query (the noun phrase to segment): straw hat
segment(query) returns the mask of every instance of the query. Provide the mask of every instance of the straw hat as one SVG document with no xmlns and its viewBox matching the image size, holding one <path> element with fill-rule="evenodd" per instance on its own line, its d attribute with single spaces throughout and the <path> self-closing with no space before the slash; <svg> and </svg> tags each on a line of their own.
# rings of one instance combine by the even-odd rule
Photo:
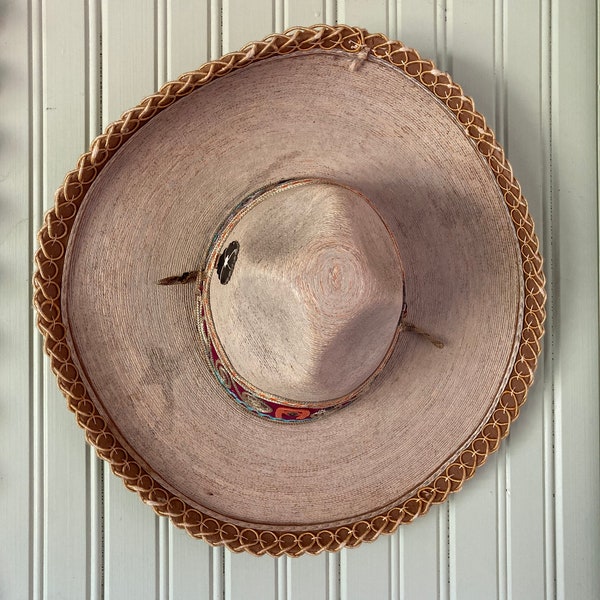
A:
<svg viewBox="0 0 600 600">
<path fill-rule="evenodd" d="M 461 487 L 507 434 L 532 382 L 543 330 L 545 292 L 538 242 L 520 188 L 490 129 L 458 85 L 401 43 L 348 26 L 315 26 L 273 35 L 179 77 L 108 127 L 65 180 L 41 231 L 34 286 L 39 322 L 58 382 L 89 441 L 123 481 L 160 514 L 206 541 L 257 554 L 296 555 L 355 546 L 410 521 Z"/>
</svg>

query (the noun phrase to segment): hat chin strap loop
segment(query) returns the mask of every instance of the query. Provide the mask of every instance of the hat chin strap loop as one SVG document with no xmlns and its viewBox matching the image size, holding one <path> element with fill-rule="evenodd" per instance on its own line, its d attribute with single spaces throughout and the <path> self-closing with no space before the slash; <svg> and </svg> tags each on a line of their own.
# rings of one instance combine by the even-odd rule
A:
<svg viewBox="0 0 600 600">
<path fill-rule="evenodd" d="M 427 340 L 436 347 L 440 349 L 444 348 L 444 344 L 440 339 L 433 336 L 424 330 L 412 323 L 403 320 L 405 311 L 403 311 L 403 315 L 398 325 L 398 330 L 401 332 L 413 332 L 418 334 Z M 187 271 L 179 275 L 166 277 L 161 279 L 157 282 L 157 285 L 169 286 L 170 285 L 186 284 L 197 280 L 201 272 L 202 271 L 196 270 L 194 271 Z"/>
<path fill-rule="evenodd" d="M 201 272 L 197 270 L 192 271 L 187 271 L 179 275 L 174 276 L 170 276 L 160 279 L 157 283 L 157 285 L 169 286 L 170 285 L 185 284 L 196 281 L 198 277 Z"/>
<path fill-rule="evenodd" d="M 407 321 L 401 320 L 398 326 L 398 331 L 403 332 L 413 332 L 418 334 L 428 341 L 437 348 L 442 350 L 444 347 L 444 343 L 440 339 L 433 336 L 424 330 L 417 326 Z"/>
</svg>

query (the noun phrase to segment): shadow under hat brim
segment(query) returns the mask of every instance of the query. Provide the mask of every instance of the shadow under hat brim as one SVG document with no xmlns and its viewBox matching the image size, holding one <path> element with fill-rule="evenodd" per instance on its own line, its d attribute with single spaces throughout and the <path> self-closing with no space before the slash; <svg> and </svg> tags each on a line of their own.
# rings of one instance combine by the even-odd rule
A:
<svg viewBox="0 0 600 600">
<path fill-rule="evenodd" d="M 196 90 L 152 118 L 124 144 L 98 174 L 80 206 L 70 234 L 62 279 L 62 314 L 72 359 L 91 399 L 117 441 L 153 478 L 157 488 L 164 488 L 198 511 L 239 526 L 276 531 L 309 531 L 355 523 L 401 504 L 434 478 L 468 446 L 494 412 L 513 370 L 521 338 L 525 302 L 522 249 L 513 220 L 491 168 L 452 113 L 427 89 L 385 61 L 371 57 L 355 70 L 349 68 L 354 58 L 340 51 L 297 53 L 256 62 Z M 328 178 L 358 189 L 372 201 L 396 237 L 406 271 L 408 319 L 445 342 L 441 350 L 416 334 L 402 333 L 390 362 L 364 395 L 347 408 L 315 422 L 286 426 L 255 417 L 234 403 L 207 366 L 196 326 L 194 285 L 165 287 L 155 284 L 162 277 L 199 268 L 217 227 L 243 197 L 268 183 L 303 176 Z"/>
</svg>

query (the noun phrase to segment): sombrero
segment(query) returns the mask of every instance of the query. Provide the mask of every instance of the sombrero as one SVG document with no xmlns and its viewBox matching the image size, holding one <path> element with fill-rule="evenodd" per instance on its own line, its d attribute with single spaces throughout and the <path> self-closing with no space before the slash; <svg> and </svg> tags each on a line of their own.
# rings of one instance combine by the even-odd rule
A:
<svg viewBox="0 0 600 600">
<path fill-rule="evenodd" d="M 473 103 L 450 78 L 403 44 L 353 27 L 319 25 L 270 36 L 181 76 L 110 125 L 67 176 L 40 231 L 33 290 L 39 325 L 58 382 L 88 439 L 130 490 L 193 536 L 255 554 L 298 555 L 357 546 L 412 520 L 459 489 L 506 436 L 531 386 L 543 331 L 545 293 L 541 256 L 526 202 L 501 148 Z"/>
</svg>

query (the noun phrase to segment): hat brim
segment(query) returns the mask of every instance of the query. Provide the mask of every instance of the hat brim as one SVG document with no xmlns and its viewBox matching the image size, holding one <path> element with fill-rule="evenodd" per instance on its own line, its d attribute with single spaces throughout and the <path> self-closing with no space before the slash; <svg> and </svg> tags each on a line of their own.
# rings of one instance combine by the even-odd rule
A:
<svg viewBox="0 0 600 600">
<path fill-rule="evenodd" d="M 497 142 L 462 90 L 410 49 L 354 28 L 298 28 L 211 63 L 165 87 L 101 135 L 66 181 L 40 235 L 35 297 L 40 325 L 61 386 L 91 442 L 125 482 L 155 508 L 198 537 L 255 553 L 298 554 L 355 545 L 412 519 L 459 487 L 498 445 L 524 401 L 540 349 L 545 300 L 541 257 L 526 203 Z M 164 276 L 198 268 L 220 222 L 243 197 L 266 184 L 298 176 L 321 177 L 347 184 L 367 195 L 396 236 L 405 267 L 409 319 L 445 342 L 441 351 L 417 335 L 403 334 L 387 366 L 363 396 L 342 411 L 312 423 L 289 427 L 259 419 L 234 404 L 206 365 L 195 321 L 193 286 L 160 287 L 155 283 Z M 367 46 L 371 55 L 356 69 L 356 53 Z"/>
</svg>

